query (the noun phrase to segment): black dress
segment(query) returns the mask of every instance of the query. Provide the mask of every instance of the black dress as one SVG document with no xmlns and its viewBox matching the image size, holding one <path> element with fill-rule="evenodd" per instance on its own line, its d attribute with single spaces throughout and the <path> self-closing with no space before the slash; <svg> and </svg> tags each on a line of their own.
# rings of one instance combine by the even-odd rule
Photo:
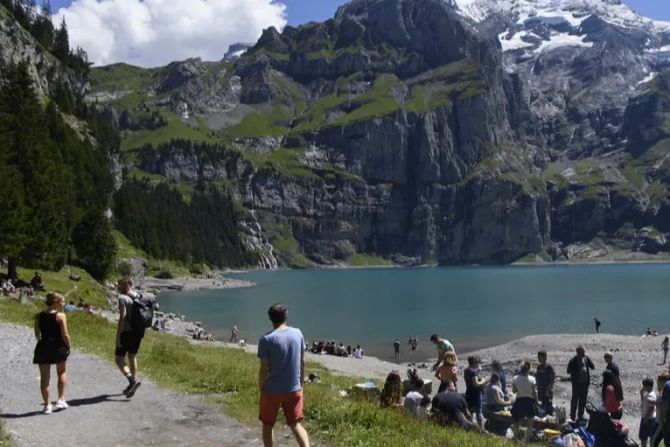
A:
<svg viewBox="0 0 670 447">
<path fill-rule="evenodd" d="M 41 312 L 38 316 L 38 321 L 41 337 L 36 346 L 34 353 L 33 364 L 54 364 L 64 362 L 67 360 L 69 353 L 67 346 L 64 341 L 61 334 L 60 327 L 56 318 L 58 313 Z"/>
</svg>

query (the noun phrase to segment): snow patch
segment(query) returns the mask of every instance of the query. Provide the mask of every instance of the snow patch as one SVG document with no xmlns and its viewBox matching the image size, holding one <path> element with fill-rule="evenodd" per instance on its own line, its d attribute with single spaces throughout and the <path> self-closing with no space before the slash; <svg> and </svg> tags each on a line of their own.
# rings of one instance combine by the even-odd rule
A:
<svg viewBox="0 0 670 447">
<path fill-rule="evenodd" d="M 643 79 L 636 84 L 636 86 L 639 86 L 643 84 L 647 83 L 651 81 L 656 77 L 658 73 L 654 72 L 652 72 Z"/>
<path fill-rule="evenodd" d="M 527 36 L 532 35 L 525 31 L 517 33 L 510 37 L 508 32 L 503 32 L 498 36 L 501 43 L 503 52 L 525 48 L 529 47 L 534 45 L 531 43 L 525 42 L 522 38 Z"/>
<path fill-rule="evenodd" d="M 585 47 L 589 48 L 593 46 L 593 42 L 584 42 L 585 35 L 580 36 L 563 33 L 556 33 L 551 36 L 550 40 L 542 42 L 538 48 L 534 50 L 536 53 L 553 50 L 557 48 L 569 46 Z"/>
</svg>

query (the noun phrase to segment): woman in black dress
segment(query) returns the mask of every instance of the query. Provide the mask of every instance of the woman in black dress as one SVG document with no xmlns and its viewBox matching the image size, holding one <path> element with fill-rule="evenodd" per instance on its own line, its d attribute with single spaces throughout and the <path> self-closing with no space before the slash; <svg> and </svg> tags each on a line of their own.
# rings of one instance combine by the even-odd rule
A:
<svg viewBox="0 0 670 447">
<path fill-rule="evenodd" d="M 33 363 L 39 365 L 40 375 L 40 388 L 44 404 L 43 413 L 51 414 L 52 410 L 62 410 L 69 407 L 64 398 L 64 393 L 67 380 L 66 367 L 66 361 L 70 352 L 70 339 L 67 327 L 67 320 L 63 308 L 65 300 L 64 296 L 58 293 L 51 292 L 47 296 L 46 302 L 48 309 L 36 315 L 35 320 L 35 335 L 38 341 L 34 353 Z M 58 400 L 53 407 L 50 402 L 49 395 L 50 372 L 52 364 L 55 364 L 58 377 Z"/>
</svg>

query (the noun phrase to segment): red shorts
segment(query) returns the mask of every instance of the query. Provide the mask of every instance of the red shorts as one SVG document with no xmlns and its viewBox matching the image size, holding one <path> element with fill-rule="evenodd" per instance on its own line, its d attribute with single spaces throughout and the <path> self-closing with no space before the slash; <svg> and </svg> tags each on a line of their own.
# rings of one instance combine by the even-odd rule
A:
<svg viewBox="0 0 670 447">
<path fill-rule="evenodd" d="M 275 426 L 280 405 L 283 410 L 287 425 L 291 426 L 303 420 L 303 392 L 301 390 L 291 393 L 285 393 L 279 394 L 263 392 L 261 393 L 259 409 L 259 419 L 266 425 Z"/>
</svg>

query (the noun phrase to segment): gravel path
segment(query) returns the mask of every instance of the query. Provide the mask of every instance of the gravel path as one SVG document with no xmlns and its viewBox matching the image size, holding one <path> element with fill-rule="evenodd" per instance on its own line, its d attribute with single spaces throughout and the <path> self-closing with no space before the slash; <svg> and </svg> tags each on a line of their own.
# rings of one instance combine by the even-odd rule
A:
<svg viewBox="0 0 670 447">
<path fill-rule="evenodd" d="M 114 366 L 94 356 L 74 352 L 68 361 L 69 384 L 66 393 L 69 409 L 50 415 L 43 415 L 39 387 L 39 374 L 36 366 L 32 364 L 32 352 L 36 343 L 29 328 L 0 323 L 0 351 L 2 359 L 0 363 L 0 415 L 17 446 L 97 446 L 261 446 L 260 429 L 246 427 L 223 414 L 214 406 L 203 403 L 199 397 L 172 393 L 159 389 L 145 378 L 136 396 L 129 400 L 120 393 L 127 383 Z M 54 402 L 57 397 L 55 372 L 52 368 L 51 395 Z M 139 359 L 141 372 L 141 353 Z"/>
</svg>

